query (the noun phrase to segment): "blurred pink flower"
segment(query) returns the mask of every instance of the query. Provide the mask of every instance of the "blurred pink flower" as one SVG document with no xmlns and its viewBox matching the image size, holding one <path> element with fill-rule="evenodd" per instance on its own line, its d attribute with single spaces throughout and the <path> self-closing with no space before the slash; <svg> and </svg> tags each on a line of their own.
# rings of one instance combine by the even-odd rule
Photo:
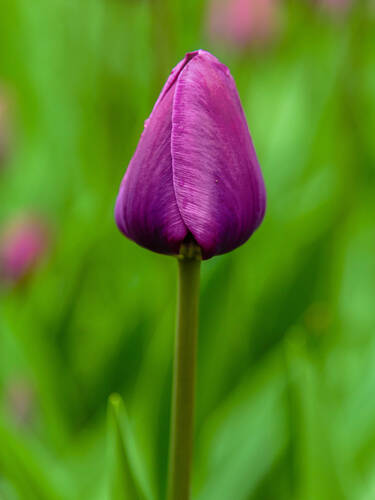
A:
<svg viewBox="0 0 375 500">
<path fill-rule="evenodd" d="M 339 14 L 346 11 L 351 5 L 353 2 L 353 0 L 316 0 L 316 4 L 317 3 L 327 10 L 331 11 L 333 13 Z"/>
<path fill-rule="evenodd" d="M 4 88 L 0 85 L 0 166 L 6 159 L 9 153 L 11 142 L 12 129 L 11 118 L 11 105 L 10 100 L 8 94 Z"/>
<path fill-rule="evenodd" d="M 0 238 L 0 277 L 4 280 L 10 282 L 15 282 L 20 280 L 28 274 L 39 262 L 45 254 L 48 247 L 49 237 L 47 226 L 44 221 L 39 218 L 28 215 L 11 220 L 4 229 Z"/>
<path fill-rule="evenodd" d="M 208 17 L 208 28 L 210 36 L 213 40 L 222 42 L 233 46 L 237 48 L 245 48 L 251 44 L 263 44 L 268 42 L 276 34 L 278 27 L 278 0 L 211 0 L 209 4 Z"/>
<path fill-rule="evenodd" d="M 17 376 L 10 379 L 6 385 L 6 404 L 13 420 L 16 423 L 23 426 L 30 424 L 33 416 L 35 404 L 35 394 L 30 380 L 22 376 Z"/>
</svg>

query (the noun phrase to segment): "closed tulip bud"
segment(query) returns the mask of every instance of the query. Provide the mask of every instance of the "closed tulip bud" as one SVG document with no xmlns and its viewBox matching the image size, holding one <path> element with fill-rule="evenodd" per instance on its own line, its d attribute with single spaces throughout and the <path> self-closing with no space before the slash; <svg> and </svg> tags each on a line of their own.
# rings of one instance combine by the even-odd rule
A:
<svg viewBox="0 0 375 500">
<path fill-rule="evenodd" d="M 264 216 L 266 195 L 263 179 L 234 81 L 227 67 L 222 64 L 211 54 L 202 50 L 187 54 L 171 73 L 146 123 L 137 148 L 122 181 L 115 208 L 115 216 L 118 227 L 126 236 L 142 246 L 156 252 L 167 254 L 179 254 L 182 243 L 192 240 L 200 247 L 203 259 L 231 251 L 246 241 L 260 224 Z"/>
<path fill-rule="evenodd" d="M 48 246 L 48 234 L 46 226 L 44 222 L 35 217 L 27 216 L 10 221 L 8 226 L 4 229 L 0 239 L 0 276 L 3 281 L 14 283 L 27 276 L 30 272 L 39 262 L 45 254 Z"/>
</svg>

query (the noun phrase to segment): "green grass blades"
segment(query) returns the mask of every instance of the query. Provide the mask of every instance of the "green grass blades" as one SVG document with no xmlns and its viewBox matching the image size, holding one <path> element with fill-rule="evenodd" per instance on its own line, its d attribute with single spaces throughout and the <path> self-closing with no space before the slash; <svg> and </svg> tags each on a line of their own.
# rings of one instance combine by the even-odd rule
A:
<svg viewBox="0 0 375 500">
<path fill-rule="evenodd" d="M 7 479 L 12 486 L 11 490 L 7 490 L 6 495 L 2 487 L 0 490 L 0 500 L 12 498 L 10 491 L 14 490 L 15 498 L 34 500 L 66 500 L 72 498 L 63 481 L 56 480 L 57 464 L 52 461 L 50 457 L 45 454 L 35 442 L 28 439 L 24 436 L 16 429 L 12 429 L 10 425 L 1 419 L 0 424 L 0 477 Z"/>
<path fill-rule="evenodd" d="M 109 456 L 108 461 L 109 472 L 108 477 L 108 500 L 152 500 L 153 498 L 146 477 L 143 464 L 138 451 L 127 414 L 121 397 L 117 394 L 112 394 L 109 399 L 108 409 Z"/>
</svg>

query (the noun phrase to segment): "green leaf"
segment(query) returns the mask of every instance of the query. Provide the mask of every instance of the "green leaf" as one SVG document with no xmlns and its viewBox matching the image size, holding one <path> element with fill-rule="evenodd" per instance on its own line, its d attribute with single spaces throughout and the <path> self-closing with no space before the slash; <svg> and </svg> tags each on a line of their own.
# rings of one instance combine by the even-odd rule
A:
<svg viewBox="0 0 375 500">
<path fill-rule="evenodd" d="M 202 430 L 196 453 L 194 496 L 197 500 L 206 500 L 227 499 L 246 500 L 252 498 L 256 489 L 285 451 L 288 441 L 287 414 L 284 395 L 285 389 L 285 377 L 280 349 L 273 352 L 258 370 L 250 372 L 217 410 L 207 420 Z"/>
<path fill-rule="evenodd" d="M 140 458 L 127 414 L 121 397 L 117 394 L 112 394 L 109 399 L 108 417 L 109 435 L 109 447 L 110 451 L 109 458 L 109 500 L 149 500 L 153 498 L 149 486 L 142 461 Z"/>
<path fill-rule="evenodd" d="M 36 447 L 31 445 L 24 436 L 17 435 L 15 431 L 11 430 L 1 418 L 0 423 L 0 474 L 10 480 L 21 497 L 30 500 L 60 500 L 67 498 L 60 487 L 55 480 L 54 475 L 51 471 L 53 467 Z"/>
</svg>

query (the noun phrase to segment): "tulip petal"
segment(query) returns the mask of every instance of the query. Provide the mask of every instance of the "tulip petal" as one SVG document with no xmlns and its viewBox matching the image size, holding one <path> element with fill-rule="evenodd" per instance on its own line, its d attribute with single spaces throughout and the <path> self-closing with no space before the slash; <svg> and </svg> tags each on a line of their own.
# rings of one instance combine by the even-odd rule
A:
<svg viewBox="0 0 375 500">
<path fill-rule="evenodd" d="M 125 235 L 140 245 L 154 251 L 167 254 L 178 253 L 181 242 L 187 234 L 187 230 L 179 212 L 174 191 L 171 152 L 171 125 L 173 101 L 175 87 L 173 83 L 179 74 L 175 74 L 178 67 L 175 68 L 166 84 L 146 124 L 135 153 L 129 165 L 121 185 L 115 208 L 115 216 L 118 227 Z"/>
<path fill-rule="evenodd" d="M 184 223 L 202 249 L 203 259 L 230 251 L 245 242 L 259 225 L 264 216 L 266 199 L 264 183 L 234 81 L 227 68 L 213 56 L 205 51 L 198 51 L 190 61 L 182 69 L 177 79 L 173 105 L 171 149 L 172 153 L 174 189 L 179 210 Z"/>
</svg>

